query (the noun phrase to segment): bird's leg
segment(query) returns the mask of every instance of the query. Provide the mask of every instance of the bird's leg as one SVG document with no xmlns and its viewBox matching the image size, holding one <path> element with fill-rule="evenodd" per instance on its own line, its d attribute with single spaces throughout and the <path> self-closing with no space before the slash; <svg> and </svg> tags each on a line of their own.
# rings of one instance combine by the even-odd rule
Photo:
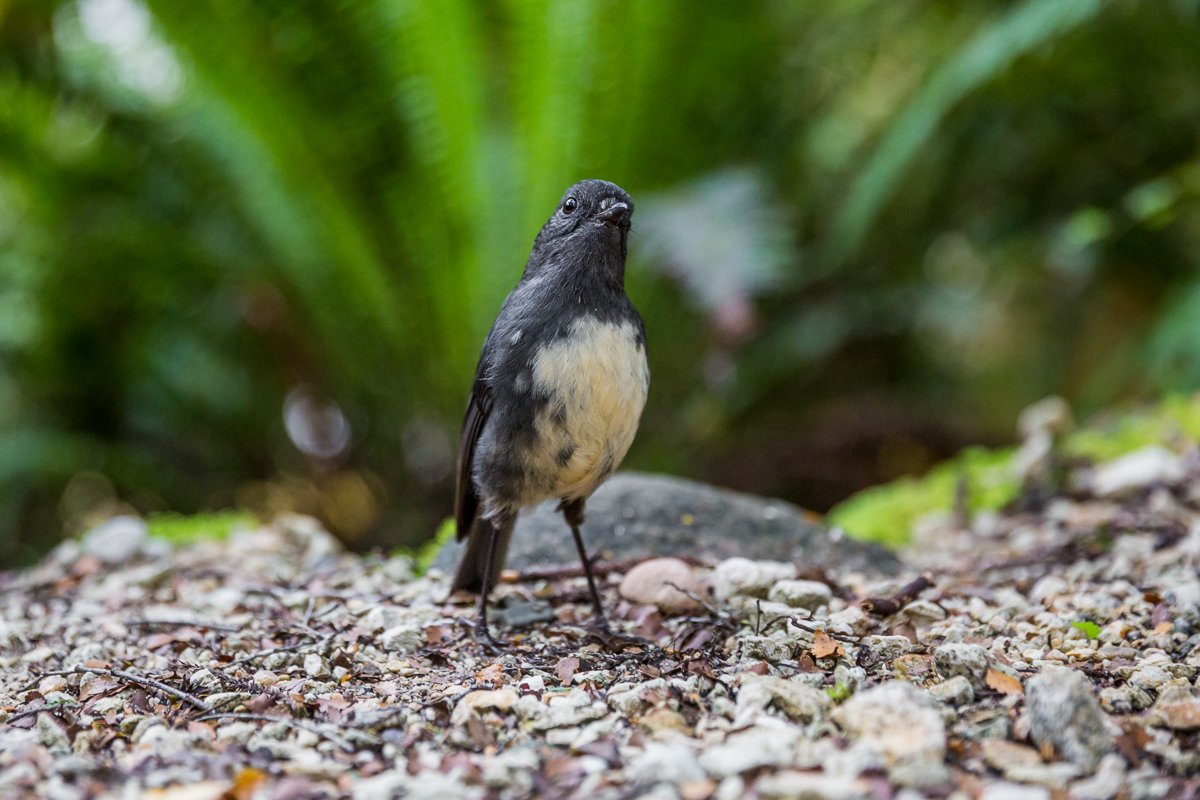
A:
<svg viewBox="0 0 1200 800">
<path fill-rule="evenodd" d="M 488 627 L 487 613 L 488 607 L 488 597 L 492 587 L 492 577 L 495 571 L 495 563 L 500 535 L 507 521 L 498 517 L 487 521 L 491 528 L 486 557 L 486 565 L 482 578 L 482 584 L 480 589 L 475 626 L 475 639 L 483 649 L 495 652 L 499 650 L 501 645 L 491 634 Z"/>
<path fill-rule="evenodd" d="M 584 521 L 584 499 L 565 501 L 560 505 L 564 518 L 571 529 L 587 581 L 594 609 L 594 619 L 596 627 L 604 632 L 608 628 L 602 603 L 595 582 L 590 561 L 587 554 L 581 535 L 580 528 Z"/>
</svg>

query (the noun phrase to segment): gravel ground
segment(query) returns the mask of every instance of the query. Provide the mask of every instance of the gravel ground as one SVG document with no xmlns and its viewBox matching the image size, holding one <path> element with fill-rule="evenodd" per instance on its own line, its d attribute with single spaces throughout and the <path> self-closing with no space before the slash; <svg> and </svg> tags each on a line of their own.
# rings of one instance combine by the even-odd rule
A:
<svg viewBox="0 0 1200 800">
<path fill-rule="evenodd" d="M 589 607 L 580 577 L 509 574 L 499 590 L 508 648 L 498 656 L 483 654 L 463 634 L 470 599 L 448 602 L 443 574 L 415 577 L 409 559 L 349 555 L 310 519 L 292 517 L 215 542 L 174 549 L 147 538 L 140 520 L 116 519 L 61 547 L 36 568 L 0 576 L 0 797 L 226 798 L 393 797 L 792 798 L 1183 798 L 1200 796 L 1200 473 L 1195 456 L 1155 449 L 1076 474 L 1073 488 L 1027 510 L 923 521 L 905 558 L 913 570 L 898 579 L 734 558 L 707 567 L 661 558 L 606 575 L 605 596 L 618 637 L 599 637 L 587 625 Z"/>
</svg>

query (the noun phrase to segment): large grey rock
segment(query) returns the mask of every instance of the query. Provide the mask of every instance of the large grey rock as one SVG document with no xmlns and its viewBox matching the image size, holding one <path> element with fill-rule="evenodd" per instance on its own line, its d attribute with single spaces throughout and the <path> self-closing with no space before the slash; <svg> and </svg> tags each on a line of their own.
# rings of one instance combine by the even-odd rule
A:
<svg viewBox="0 0 1200 800">
<path fill-rule="evenodd" d="M 828 528 L 810 521 L 808 512 L 785 501 L 758 497 L 670 476 L 625 472 L 613 476 L 588 500 L 583 534 L 589 553 L 608 561 L 659 556 L 688 556 L 716 562 L 736 556 L 765 560 L 800 562 L 808 566 L 896 575 L 903 565 L 895 555 L 882 546 L 832 535 Z M 508 566 L 516 569 L 578 563 L 572 538 L 553 500 L 520 515 L 508 555 Z M 449 572 L 454 569 L 463 545 L 454 542 L 441 550 L 433 565 Z"/>
<path fill-rule="evenodd" d="M 1063 667 L 1048 667 L 1026 683 L 1027 703 L 1031 726 L 1031 737 L 1040 746 L 1051 745 L 1064 759 L 1089 771 L 1094 771 L 1105 754 L 1112 751 L 1114 743 L 1104 724 L 1104 715 L 1087 679 L 1083 674 Z"/>
<path fill-rule="evenodd" d="M 901 680 L 870 688 L 850 698 L 833 713 L 834 720 L 854 739 L 883 754 L 891 779 L 906 786 L 929 786 L 946 780 L 944 762 L 946 747 L 945 724 L 941 713 L 937 710 L 928 694 Z"/>
</svg>

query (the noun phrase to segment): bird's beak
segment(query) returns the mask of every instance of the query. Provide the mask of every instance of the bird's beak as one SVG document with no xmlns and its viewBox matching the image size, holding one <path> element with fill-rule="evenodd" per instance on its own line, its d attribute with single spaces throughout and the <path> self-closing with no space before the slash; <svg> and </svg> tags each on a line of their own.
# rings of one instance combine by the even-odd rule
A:
<svg viewBox="0 0 1200 800">
<path fill-rule="evenodd" d="M 597 213 L 597 218 L 605 222 L 620 226 L 628 222 L 631 214 L 631 210 L 627 203 L 618 201 Z"/>
</svg>

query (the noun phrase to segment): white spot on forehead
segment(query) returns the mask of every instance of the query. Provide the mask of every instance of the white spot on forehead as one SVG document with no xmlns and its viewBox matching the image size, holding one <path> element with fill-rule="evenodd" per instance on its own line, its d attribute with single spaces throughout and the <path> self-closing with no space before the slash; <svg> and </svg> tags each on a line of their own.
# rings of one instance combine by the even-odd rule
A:
<svg viewBox="0 0 1200 800">
<path fill-rule="evenodd" d="M 518 329 L 512 333 L 510 337 L 510 342 L 515 345 L 519 343 L 523 336 L 523 331 L 520 329 Z"/>
</svg>

